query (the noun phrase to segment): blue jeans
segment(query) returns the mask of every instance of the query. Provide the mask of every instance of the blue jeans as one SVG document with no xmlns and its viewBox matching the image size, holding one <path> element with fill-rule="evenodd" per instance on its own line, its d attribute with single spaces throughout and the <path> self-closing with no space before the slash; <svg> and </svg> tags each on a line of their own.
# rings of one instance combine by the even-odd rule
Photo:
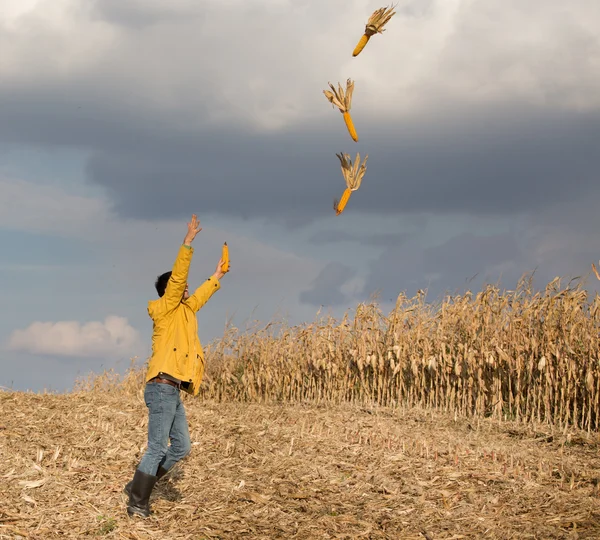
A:
<svg viewBox="0 0 600 540">
<path fill-rule="evenodd" d="M 167 470 L 190 453 L 191 445 L 185 409 L 181 400 L 179 390 L 171 385 L 163 383 L 151 382 L 146 384 L 144 396 L 146 405 L 149 411 L 148 430 L 148 447 L 138 467 L 142 472 L 155 476 L 160 465 Z"/>
</svg>

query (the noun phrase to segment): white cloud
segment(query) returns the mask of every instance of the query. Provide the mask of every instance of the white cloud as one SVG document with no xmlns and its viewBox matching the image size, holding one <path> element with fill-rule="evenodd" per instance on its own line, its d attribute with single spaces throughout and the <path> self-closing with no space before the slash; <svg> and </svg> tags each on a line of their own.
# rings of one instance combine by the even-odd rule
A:
<svg viewBox="0 0 600 540">
<path fill-rule="evenodd" d="M 294 0 L 243 2 L 190 1 L 129 3 L 110 1 L 41 0 L 17 9 L 23 0 L 8 0 L 6 11 L 10 25 L 0 29 L 0 86 L 53 100 L 75 95 L 110 110 L 133 111 L 192 130 L 205 129 L 211 124 L 245 125 L 257 130 L 280 130 L 332 114 L 322 92 L 329 82 L 343 82 L 349 77 L 356 81 L 354 111 L 367 117 L 398 118 L 415 114 L 434 118 L 451 103 L 473 104 L 507 102 L 580 110 L 600 108 L 600 22 L 595 1 L 522 0 L 414 0 L 399 6 L 383 35 L 375 35 L 357 59 L 350 55 L 374 6 L 369 0 L 316 0 L 301 2 Z"/>
<path fill-rule="evenodd" d="M 600 105 L 600 43 L 597 38 L 600 28 L 597 3 L 586 0 L 577 0 L 566 4 L 559 0 L 533 0 L 526 2 L 515 0 L 500 0 L 481 2 L 463 0 L 450 23 L 452 31 L 439 49 L 435 63 L 421 82 L 433 90 L 436 98 L 451 98 L 474 103 L 514 100 L 522 103 L 566 109 L 597 109 Z"/>
<path fill-rule="evenodd" d="M 32 12 L 39 6 L 41 0 L 4 0 L 0 5 L 0 20 L 2 20 L 4 25 L 15 24 L 22 16 Z"/>
<path fill-rule="evenodd" d="M 4 85 L 9 88 L 16 84 L 24 85 L 32 90 L 40 83 L 60 84 L 66 80 L 72 82 L 102 59 L 105 53 L 111 49 L 119 31 L 107 22 L 93 18 L 88 5 L 77 0 L 4 0 L 0 4 L 0 70 Z M 46 54 L 48 62 L 42 61 Z M 52 55 L 47 55 L 48 50 L 52 50 Z"/>
<path fill-rule="evenodd" d="M 105 318 L 103 322 L 95 321 L 84 323 L 73 321 L 45 322 L 35 322 L 25 329 L 13 331 L 8 342 L 8 348 L 17 351 L 23 351 L 35 354 L 72 357 L 106 357 L 111 359 L 115 357 L 139 354 L 143 349 L 138 331 L 129 324 L 126 318 L 112 315 Z"/>
</svg>

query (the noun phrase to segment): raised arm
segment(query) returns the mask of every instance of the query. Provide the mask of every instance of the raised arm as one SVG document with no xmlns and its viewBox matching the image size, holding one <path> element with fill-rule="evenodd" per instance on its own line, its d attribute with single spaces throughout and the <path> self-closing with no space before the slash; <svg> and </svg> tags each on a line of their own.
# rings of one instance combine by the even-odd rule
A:
<svg viewBox="0 0 600 540">
<path fill-rule="evenodd" d="M 195 290 L 193 294 L 185 301 L 195 312 L 199 311 L 215 292 L 220 289 L 220 279 L 227 273 L 222 270 L 223 261 L 220 259 L 214 274 Z"/>
<path fill-rule="evenodd" d="M 167 284 L 163 297 L 166 309 L 169 310 L 177 306 L 182 300 L 187 283 L 190 265 L 193 253 L 193 249 L 191 245 L 197 233 L 202 230 L 196 215 L 193 213 L 191 221 L 187 224 L 188 230 L 173 267 L 171 276 Z"/>
</svg>

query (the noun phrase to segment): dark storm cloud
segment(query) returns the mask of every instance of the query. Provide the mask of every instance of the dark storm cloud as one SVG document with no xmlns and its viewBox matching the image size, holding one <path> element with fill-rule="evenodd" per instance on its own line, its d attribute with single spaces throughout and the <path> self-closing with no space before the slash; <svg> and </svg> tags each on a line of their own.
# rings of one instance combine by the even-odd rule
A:
<svg viewBox="0 0 600 540">
<path fill-rule="evenodd" d="M 299 298 L 302 303 L 318 306 L 334 306 L 341 305 L 347 302 L 348 298 L 341 290 L 342 286 L 356 275 L 356 271 L 348 266 L 335 262 L 331 262 L 316 277 L 310 289 L 300 293 Z"/>
<path fill-rule="evenodd" d="M 520 237 L 523 231 L 515 231 L 492 235 L 480 235 L 469 233 L 457 235 L 441 245 L 420 250 L 413 246 L 387 250 L 377 259 L 372 262 L 362 293 L 364 299 L 376 291 L 380 292 L 383 301 L 394 301 L 399 293 L 404 292 L 411 297 L 420 289 L 427 290 L 427 298 L 433 302 L 446 294 L 461 294 L 468 290 L 478 291 L 487 284 L 496 285 L 502 289 L 514 290 L 522 277 L 528 277 L 536 290 L 542 289 L 557 276 L 565 286 L 570 280 L 582 278 L 586 287 L 595 289 L 598 285 L 594 279 L 584 279 L 590 272 L 590 263 L 597 259 L 600 252 L 600 242 L 595 242 L 596 252 L 591 246 L 572 242 L 558 242 L 555 249 L 546 251 L 542 255 L 535 253 L 541 244 L 548 241 L 543 235 L 536 235 L 523 242 Z"/>
<path fill-rule="evenodd" d="M 333 216 L 332 203 L 345 187 L 335 152 L 370 154 L 367 171 L 361 188 L 353 196 L 342 219 L 349 219 L 352 212 L 368 212 L 383 215 L 420 212 L 511 215 L 539 211 L 549 204 L 593 196 L 598 192 L 597 172 L 600 168 L 600 115 L 527 110 L 515 107 L 502 110 L 469 109 L 467 117 L 455 113 L 434 120 L 396 124 L 376 123 L 356 114 L 361 136 L 358 145 L 349 139 L 340 117 L 322 125 L 269 134 L 228 129 L 182 132 L 163 120 L 131 109 L 113 109 L 84 100 L 81 95 L 50 96 L 44 103 L 25 96 L 0 97 L 0 140 L 49 146 L 60 145 L 78 146 L 91 154 L 87 169 L 90 181 L 108 190 L 121 217 L 172 218 L 182 215 L 182 204 L 191 199 L 200 212 L 210 212 L 246 218 L 269 218 L 293 220 L 298 225 L 319 217 Z"/>
<path fill-rule="evenodd" d="M 334 160 L 336 156 L 325 151 L 322 144 L 303 135 L 266 137 L 213 132 L 209 135 L 191 138 L 178 137 L 147 140 L 142 148 L 125 151 L 95 153 L 89 162 L 88 171 L 91 179 L 113 192 L 118 212 L 124 216 L 141 217 L 172 217 L 178 214 L 183 202 L 193 200 L 201 212 L 211 212 L 245 218 L 282 217 L 311 217 L 328 215 L 331 211 L 331 201 L 343 180 Z"/>
<path fill-rule="evenodd" d="M 406 233 L 390 233 L 358 234 L 344 231 L 328 230 L 324 231 L 316 233 L 310 237 L 309 241 L 316 245 L 335 244 L 346 242 L 357 243 L 368 246 L 385 247 L 402 246 L 410 236 Z"/>
<path fill-rule="evenodd" d="M 369 182 L 365 181 L 361 199 L 357 197 L 356 205 L 371 210 L 408 212 L 412 211 L 461 212 L 472 214 L 511 214 L 543 208 L 548 202 L 575 199 L 588 190 L 596 188 L 595 172 L 600 164 L 600 155 L 597 142 L 600 136 L 600 116 L 569 114 L 524 110 L 516 108 L 494 111 L 472 110 L 469 117 L 459 118 L 454 115 L 452 120 L 439 119 L 439 123 L 400 126 L 396 136 L 389 131 L 387 137 L 379 138 L 369 154 Z"/>
<path fill-rule="evenodd" d="M 381 214 L 433 211 L 438 213 L 511 214 L 538 209 L 552 201 L 571 200 L 597 188 L 597 172 L 600 168 L 600 118 L 559 118 L 555 116 L 547 118 L 514 119 L 511 129 L 497 129 L 492 119 L 457 123 L 448 131 L 431 126 L 418 138 L 411 136 L 409 127 L 382 137 L 374 125 L 363 125 L 361 151 L 369 153 L 368 170 L 360 190 L 354 194 L 348 212 L 375 212 Z M 331 202 L 344 185 L 335 153 L 340 146 L 354 158 L 354 144 L 331 132 L 319 130 L 270 135 L 227 133 L 212 133 L 194 137 L 185 137 L 164 133 L 160 136 L 143 136 L 120 147 L 95 152 L 88 169 L 92 180 L 112 190 L 120 213 L 125 216 L 138 216 L 148 211 L 160 217 L 172 217 L 186 197 L 198 197 L 205 212 L 212 211 L 250 218 L 263 217 L 303 216 L 309 218 L 332 215 Z"/>
<path fill-rule="evenodd" d="M 522 259 L 522 253 L 513 235 L 509 233 L 489 236 L 479 236 L 469 233 L 465 233 L 451 239 L 442 245 L 419 250 L 413 247 L 385 250 L 379 258 L 372 263 L 363 291 L 363 296 L 368 296 L 377 290 L 384 301 L 394 300 L 401 291 L 412 297 L 418 289 L 427 289 L 429 299 L 434 299 L 445 293 L 453 293 L 479 286 L 483 282 L 496 282 L 500 276 L 488 274 L 487 269 L 503 263 Z M 513 281 L 521 276 L 510 271 L 502 276 L 504 282 L 514 286 Z"/>
</svg>

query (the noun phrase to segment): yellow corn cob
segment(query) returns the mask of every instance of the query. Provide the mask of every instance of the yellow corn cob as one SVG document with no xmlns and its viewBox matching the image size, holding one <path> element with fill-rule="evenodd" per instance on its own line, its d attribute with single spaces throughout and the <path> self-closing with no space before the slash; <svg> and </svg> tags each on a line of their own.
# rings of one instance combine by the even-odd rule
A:
<svg viewBox="0 0 600 540">
<path fill-rule="evenodd" d="M 336 215 L 340 215 L 343 211 L 349 199 L 352 192 L 352 190 L 348 188 L 347 187 L 344 191 L 339 203 L 337 201 L 334 201 L 334 209 L 336 213 Z"/>
<path fill-rule="evenodd" d="M 354 87 L 354 83 L 349 79 L 347 79 L 346 93 L 338 82 L 338 90 L 330 83 L 328 83 L 332 91 L 324 90 L 323 92 L 331 104 L 338 107 L 343 116 L 347 128 L 350 135 L 355 142 L 358 142 L 358 136 L 352 121 L 350 114 L 352 96 Z"/>
<path fill-rule="evenodd" d="M 229 271 L 229 255 L 227 242 L 226 241 L 223 245 L 222 250 L 222 258 L 221 256 L 222 262 L 221 269 L 224 273 Z"/>
<path fill-rule="evenodd" d="M 346 112 L 343 113 L 343 118 L 345 122 L 346 126 L 351 137 L 355 142 L 358 142 L 358 136 L 353 123 L 350 113 L 346 111 Z"/>
<path fill-rule="evenodd" d="M 360 39 L 353 52 L 353 57 L 356 57 L 364 48 L 368 42 L 371 36 L 370 35 L 365 33 Z"/>
<path fill-rule="evenodd" d="M 347 187 L 343 194 L 339 203 L 334 200 L 334 209 L 337 215 L 342 213 L 349 199 L 352 192 L 358 190 L 362 182 L 363 177 L 366 171 L 366 163 L 368 158 L 368 154 L 365 157 L 362 164 L 359 168 L 360 160 L 360 155 L 357 153 L 354 165 L 353 165 L 349 155 L 341 153 L 336 155 L 340 161 L 342 171 Z"/>
<path fill-rule="evenodd" d="M 378 9 L 371 15 L 365 27 L 365 30 L 363 35 L 356 46 L 353 52 L 353 57 L 356 57 L 364 48 L 372 35 L 384 32 L 383 26 L 388 22 L 395 13 L 393 10 L 395 6 L 392 5 L 391 7 Z"/>
</svg>

